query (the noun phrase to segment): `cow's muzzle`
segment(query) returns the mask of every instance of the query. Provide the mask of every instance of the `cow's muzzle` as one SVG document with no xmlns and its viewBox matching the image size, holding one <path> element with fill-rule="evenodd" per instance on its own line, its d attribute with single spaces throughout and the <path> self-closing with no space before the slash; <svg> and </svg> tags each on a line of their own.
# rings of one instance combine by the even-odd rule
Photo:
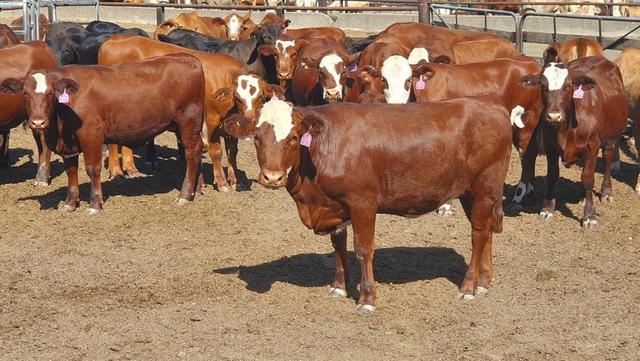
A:
<svg viewBox="0 0 640 361">
<path fill-rule="evenodd" d="M 259 183 L 264 186 L 270 188 L 276 189 L 282 187 L 286 184 L 286 171 L 261 170 L 259 177 Z"/>
<path fill-rule="evenodd" d="M 47 126 L 48 125 L 46 120 L 44 119 L 29 119 L 28 124 L 31 129 L 45 129 Z"/>
</svg>

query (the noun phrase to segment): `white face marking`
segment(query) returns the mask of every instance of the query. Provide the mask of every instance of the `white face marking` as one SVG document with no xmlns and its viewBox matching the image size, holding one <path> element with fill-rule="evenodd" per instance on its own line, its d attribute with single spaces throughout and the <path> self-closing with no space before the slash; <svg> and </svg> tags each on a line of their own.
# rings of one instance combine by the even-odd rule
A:
<svg viewBox="0 0 640 361">
<path fill-rule="evenodd" d="M 330 75 L 333 79 L 336 85 L 335 87 L 330 89 L 326 88 L 323 89 L 324 93 L 325 99 L 329 93 L 334 94 L 342 94 L 342 86 L 340 82 L 340 74 L 338 74 L 336 68 L 339 63 L 343 62 L 343 59 L 336 54 L 330 54 L 323 57 L 320 62 L 319 66 L 322 70 L 323 67 Z"/>
<path fill-rule="evenodd" d="M 243 102 L 246 106 L 248 111 L 253 109 L 253 101 L 258 97 L 260 88 L 259 83 L 259 78 L 254 75 L 240 75 L 237 79 L 237 83 L 238 85 L 236 91 L 238 95 Z M 253 94 L 251 91 L 253 87 Z M 244 83 L 245 87 L 242 87 Z"/>
<path fill-rule="evenodd" d="M 237 40 L 239 36 L 240 23 L 239 16 L 233 14 L 229 20 L 228 29 L 228 37 L 232 40 Z"/>
<path fill-rule="evenodd" d="M 544 70 L 543 75 L 547 78 L 548 84 L 548 89 L 552 91 L 561 89 L 568 75 L 568 69 L 565 69 L 557 67 L 557 63 L 552 62 L 548 64 L 550 65 Z"/>
<path fill-rule="evenodd" d="M 392 104 L 404 104 L 408 102 L 410 94 L 410 88 L 405 87 L 406 82 L 411 79 L 412 71 L 407 59 L 397 54 L 386 59 L 383 63 L 381 70 L 382 77 L 386 80 L 388 87 L 384 89 L 384 94 L 386 102 Z"/>
<path fill-rule="evenodd" d="M 276 48 L 281 56 L 283 56 L 288 57 L 287 50 L 287 49 L 295 46 L 295 41 L 277 40 L 276 41 Z"/>
<path fill-rule="evenodd" d="M 32 76 L 36 82 L 36 86 L 35 91 L 37 93 L 45 93 L 47 89 L 46 78 L 45 74 L 40 73 L 36 73 L 32 75 Z"/>
<path fill-rule="evenodd" d="M 514 125 L 519 128 L 524 128 L 525 126 L 522 120 L 522 115 L 524 114 L 525 110 L 522 106 L 518 105 L 512 109 L 510 118 L 512 127 Z"/>
<path fill-rule="evenodd" d="M 408 60 L 408 61 L 410 65 L 414 65 L 418 63 L 422 60 L 425 60 L 428 64 L 429 60 L 429 54 L 427 49 L 425 48 L 414 48 L 409 55 Z"/>
<path fill-rule="evenodd" d="M 256 127 L 260 127 L 263 123 L 267 123 L 273 126 L 276 143 L 281 141 L 287 137 L 293 128 L 293 119 L 292 115 L 293 107 L 284 101 L 278 100 L 272 100 L 266 103 L 265 103 L 260 114 Z"/>
</svg>

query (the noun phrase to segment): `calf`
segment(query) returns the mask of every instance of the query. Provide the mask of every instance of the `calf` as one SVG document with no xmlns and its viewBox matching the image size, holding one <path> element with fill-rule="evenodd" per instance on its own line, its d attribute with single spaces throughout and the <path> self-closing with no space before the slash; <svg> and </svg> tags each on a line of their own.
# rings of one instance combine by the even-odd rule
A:
<svg viewBox="0 0 640 361">
<path fill-rule="evenodd" d="M 552 62 L 544 66 L 540 74 L 524 76 L 521 83 L 524 87 L 539 87 L 544 107 L 543 117 L 544 121 L 543 128 L 548 167 L 547 192 L 540 215 L 543 220 L 551 219 L 555 210 L 555 187 L 559 174 L 558 159 L 561 158 L 565 166 L 569 167 L 582 157 L 584 162 L 581 180 L 585 194 L 585 203 L 582 224 L 585 229 L 598 227 L 593 199 L 594 175 L 598 152 L 602 148 L 604 163 L 604 177 L 601 190 L 601 198 L 612 201 L 611 168 L 615 154 L 615 150 L 627 121 L 627 105 L 620 71 L 614 63 L 601 56 L 594 56 L 575 60 L 567 64 Z"/>
<path fill-rule="evenodd" d="M 562 43 L 553 43 L 548 46 L 543 53 L 543 58 L 544 64 L 552 62 L 560 62 L 567 63 L 576 59 L 596 55 L 605 55 L 602 47 L 596 40 L 589 38 L 572 38 Z"/>
<path fill-rule="evenodd" d="M 53 52 L 42 41 L 34 41 L 27 44 L 19 44 L 0 50 L 0 81 L 7 79 L 24 79 L 32 69 L 51 69 L 57 66 Z M 15 93 L 0 85 L 0 165 L 8 165 L 8 145 L 10 129 L 22 124 L 26 117 L 25 98 L 21 92 Z M 38 170 L 35 179 L 35 185 L 48 186 L 50 179 L 50 152 L 39 131 L 33 132 L 38 150 Z"/>
<path fill-rule="evenodd" d="M 249 11 L 243 16 L 238 15 L 240 14 L 233 13 L 224 18 L 225 25 L 226 31 L 226 38 L 230 40 L 235 40 L 248 39 L 252 32 L 257 29 L 257 25 L 250 19 L 251 11 Z"/>
<path fill-rule="evenodd" d="M 375 222 L 377 213 L 414 217 L 432 211 L 448 199 L 458 196 L 472 225 L 472 252 L 470 264 L 460 290 L 464 299 L 473 299 L 475 294 L 487 293 L 492 276 L 492 234 L 502 231 L 502 195 L 510 154 L 511 131 L 508 114 L 499 99 L 486 97 L 458 99 L 440 102 L 402 105 L 338 103 L 308 108 L 294 108 L 286 102 L 274 100 L 264 104 L 256 126 L 237 115 L 225 119 L 225 130 L 235 136 L 242 137 L 254 134 L 260 169 L 258 182 L 268 188 L 286 188 L 295 201 L 302 223 L 318 234 L 330 233 L 336 253 L 336 271 L 330 294 L 334 297 L 345 297 L 349 278 L 346 238 L 346 227 L 349 223 L 353 226 L 355 250 L 362 269 L 358 313 L 374 312 L 376 297 L 373 267 Z M 390 118 L 403 120 L 390 123 Z"/>
<path fill-rule="evenodd" d="M 237 113 L 242 115 L 254 124 L 257 120 L 257 115 L 265 102 L 274 98 L 284 98 L 284 91 L 280 86 L 269 84 L 264 81 L 258 76 L 254 74 L 243 74 L 238 77 L 233 88 L 221 88 L 217 93 L 219 97 L 227 97 L 229 102 L 233 102 Z"/>
<path fill-rule="evenodd" d="M 78 50 L 82 42 L 90 33 L 80 25 L 75 23 L 65 22 L 51 24 L 49 31 L 45 37 L 44 40 L 53 51 L 59 65 L 77 64 L 78 59 Z"/>
<path fill-rule="evenodd" d="M 24 80 L 8 79 L 3 81 L 0 90 L 9 93 L 24 93 L 31 100 L 27 103 L 28 121 L 30 128 L 46 132 L 48 144 L 63 156 L 69 183 L 66 199 L 62 211 L 69 212 L 75 210 L 79 203 L 79 193 L 77 173 L 79 153 L 83 151 L 86 171 L 91 181 L 90 206 L 86 213 L 92 215 L 100 211 L 103 203 L 100 175 L 102 167 L 102 144 L 107 143 L 125 144 L 131 146 L 141 144 L 171 127 L 179 131 L 185 150 L 187 164 L 184 182 L 176 204 L 183 205 L 194 198 L 197 179 L 200 172 L 201 147 L 200 134 L 203 118 L 204 77 L 201 65 L 194 57 L 184 54 L 180 54 L 113 66 L 69 66 L 46 71 L 32 70 Z M 122 84 L 136 84 L 136 90 L 126 89 Z"/>
</svg>

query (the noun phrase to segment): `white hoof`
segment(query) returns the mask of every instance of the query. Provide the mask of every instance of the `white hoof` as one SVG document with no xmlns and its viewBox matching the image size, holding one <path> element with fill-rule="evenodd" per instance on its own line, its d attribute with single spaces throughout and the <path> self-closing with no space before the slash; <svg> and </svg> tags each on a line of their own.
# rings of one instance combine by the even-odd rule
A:
<svg viewBox="0 0 640 361">
<path fill-rule="evenodd" d="M 190 201 L 187 199 L 181 198 L 177 198 L 175 201 L 176 206 L 181 207 L 186 205 L 189 204 Z"/>
<path fill-rule="evenodd" d="M 364 305 L 360 305 L 356 308 L 356 312 L 363 315 L 368 315 L 373 314 L 374 310 L 375 310 L 375 306 L 374 306 L 366 304 Z"/>
<path fill-rule="evenodd" d="M 345 298 L 347 297 L 347 293 L 345 290 L 338 288 L 331 287 L 327 295 L 327 297 L 337 299 Z"/>
<path fill-rule="evenodd" d="M 594 219 L 587 219 L 583 221 L 582 227 L 585 229 L 596 229 L 598 228 L 598 224 L 596 220 Z"/>
<path fill-rule="evenodd" d="M 217 189 L 221 192 L 230 192 L 233 190 L 228 186 L 224 186 Z"/>
<path fill-rule="evenodd" d="M 34 184 L 37 187 L 48 187 L 49 185 L 49 183 L 47 182 L 39 181 L 35 181 Z"/>
<path fill-rule="evenodd" d="M 478 295 L 485 295 L 489 293 L 489 290 L 486 288 L 480 286 L 476 288 L 476 290 L 475 294 Z"/>
<path fill-rule="evenodd" d="M 547 211 L 541 211 L 539 214 L 539 219 L 544 222 L 552 220 L 554 216 L 553 212 Z"/>
<path fill-rule="evenodd" d="M 475 300 L 475 296 L 471 294 L 467 294 L 459 293 L 458 295 L 458 299 L 461 299 L 467 301 L 471 301 Z"/>
<path fill-rule="evenodd" d="M 88 208 L 85 212 L 86 215 L 89 216 L 97 215 L 99 212 L 99 210 L 92 208 Z"/>
<path fill-rule="evenodd" d="M 640 196 L 640 186 L 638 186 L 637 188 L 636 186 L 635 192 L 637 196 Z"/>
<path fill-rule="evenodd" d="M 67 213 L 71 213 L 71 212 L 75 211 L 76 207 L 70 206 L 72 205 L 64 204 L 61 208 L 60 210 L 63 212 Z"/>
<path fill-rule="evenodd" d="M 447 203 L 444 204 L 438 208 L 437 213 L 438 215 L 443 216 L 452 216 L 453 214 L 453 208 L 451 204 Z"/>
<path fill-rule="evenodd" d="M 604 201 L 608 203 L 612 203 L 614 199 L 613 195 L 607 195 L 603 197 L 603 201 Z"/>
</svg>

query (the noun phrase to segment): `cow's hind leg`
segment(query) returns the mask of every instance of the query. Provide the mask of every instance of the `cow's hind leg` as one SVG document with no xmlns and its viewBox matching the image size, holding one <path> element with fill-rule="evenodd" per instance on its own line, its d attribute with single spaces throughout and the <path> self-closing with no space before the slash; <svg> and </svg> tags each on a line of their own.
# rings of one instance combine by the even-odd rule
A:
<svg viewBox="0 0 640 361">
<path fill-rule="evenodd" d="M 527 147 L 521 159 L 521 167 L 522 171 L 520 180 L 517 186 L 516 191 L 509 206 L 509 210 L 512 212 L 518 212 L 522 210 L 522 204 L 526 197 L 526 196 L 534 192 L 533 182 L 535 175 L 535 165 L 538 152 L 538 145 L 534 137 Z"/>
<path fill-rule="evenodd" d="M 539 214 L 540 220 L 545 221 L 551 220 L 554 215 L 556 202 L 555 197 L 555 189 L 559 176 L 559 156 L 556 150 L 547 150 L 547 192 L 543 201 L 543 207 Z"/>
<path fill-rule="evenodd" d="M 109 179 L 113 179 L 119 177 L 124 176 L 124 173 L 121 167 L 120 162 L 119 153 L 118 148 L 119 150 L 119 145 L 115 144 L 108 144 L 108 163 Z"/>
<path fill-rule="evenodd" d="M 358 199 L 348 201 L 350 211 L 352 224 L 354 235 L 354 246 L 356 255 L 361 267 L 360 296 L 358 305 L 356 311 L 361 314 L 371 314 L 375 309 L 376 294 L 373 270 L 374 244 L 374 239 L 376 215 L 376 206 L 375 202 L 367 199 Z"/>
<path fill-rule="evenodd" d="M 227 183 L 222 165 L 222 158 L 223 152 L 221 142 L 221 132 L 218 128 L 219 122 L 219 116 L 218 119 L 214 121 L 207 121 L 208 145 L 208 149 L 209 155 L 213 164 L 214 185 L 215 185 L 218 191 L 227 192 L 231 191 L 231 189 Z"/>
<path fill-rule="evenodd" d="M 606 145 L 602 148 L 602 152 L 604 163 L 604 176 L 601 189 L 601 199 L 609 202 L 613 201 L 613 196 L 611 176 L 613 171 L 613 164 L 615 160 L 616 156 L 618 152 L 618 144 L 611 146 Z"/>
<path fill-rule="evenodd" d="M 143 174 L 139 172 L 139 171 L 135 165 L 134 158 L 134 153 L 133 149 L 122 145 L 122 166 L 124 170 L 129 178 L 134 178 L 142 176 Z"/>
<path fill-rule="evenodd" d="M 150 139 L 145 145 L 145 168 L 150 169 L 154 169 L 158 167 L 157 156 L 155 144 L 155 138 Z"/>
<path fill-rule="evenodd" d="M 595 169 L 599 147 L 595 147 L 594 149 L 589 148 L 585 154 L 584 159 L 584 164 L 581 177 L 581 182 L 583 186 L 585 194 L 585 200 L 584 213 L 582 223 L 583 228 L 588 229 L 597 228 L 598 224 L 596 218 L 596 213 L 595 206 L 593 202 L 593 191 L 595 180 Z"/>
<path fill-rule="evenodd" d="M 51 178 L 50 173 L 50 168 L 51 152 L 44 138 L 44 131 L 35 131 L 34 129 L 33 134 L 38 150 L 38 169 L 35 180 L 35 186 L 48 186 L 50 182 Z"/>
<path fill-rule="evenodd" d="M 79 203 L 78 169 L 78 155 L 68 157 L 68 156 L 63 157 L 63 159 L 68 180 L 68 186 L 66 194 L 66 198 L 64 203 L 60 209 L 64 212 L 72 212 L 78 207 Z"/>
<path fill-rule="evenodd" d="M 228 162 L 227 175 L 227 180 L 231 189 L 237 190 L 237 179 L 236 175 L 237 167 L 238 140 L 238 139 L 230 136 L 224 136 L 225 148 Z"/>
<path fill-rule="evenodd" d="M 349 269 L 347 255 L 347 228 L 331 233 L 331 239 L 335 252 L 335 262 L 336 266 L 334 278 L 331 288 L 328 294 L 329 297 L 334 298 L 343 298 L 347 296 L 347 284 L 349 280 Z"/>
<path fill-rule="evenodd" d="M 193 200 L 195 196 L 196 189 L 201 178 L 202 144 L 200 134 L 200 127 L 196 124 L 200 123 L 193 119 L 180 115 L 177 120 L 179 128 L 179 133 L 181 141 L 184 147 L 186 162 L 186 170 L 180 194 L 176 202 L 177 206 L 182 206 Z"/>
<path fill-rule="evenodd" d="M 8 130 L 2 130 L 4 131 L 0 131 L 0 168 L 9 166 L 9 162 L 8 151 L 9 147 L 8 145 L 9 141 L 9 137 L 10 131 Z"/>
<path fill-rule="evenodd" d="M 633 131 L 634 141 L 636 149 L 636 153 L 638 158 L 636 161 L 639 166 L 640 164 L 640 119 L 635 119 L 634 122 L 633 127 Z M 636 179 L 635 191 L 638 196 L 640 196 L 640 175 L 639 173 L 637 180 Z"/>
</svg>

